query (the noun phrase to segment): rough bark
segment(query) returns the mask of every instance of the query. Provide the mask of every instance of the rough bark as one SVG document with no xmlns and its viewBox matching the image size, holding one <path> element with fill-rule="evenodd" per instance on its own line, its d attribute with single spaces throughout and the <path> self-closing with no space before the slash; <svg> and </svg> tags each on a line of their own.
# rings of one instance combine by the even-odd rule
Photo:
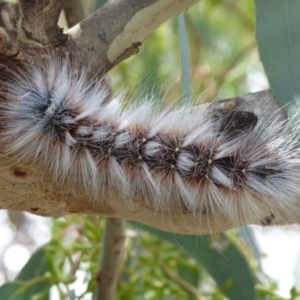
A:
<svg viewBox="0 0 300 300">
<path fill-rule="evenodd" d="M 123 60 L 136 53 L 144 40 L 158 27 L 170 18 L 187 9 L 200 0 L 125 0 L 111 1 L 69 30 L 65 34 L 57 25 L 59 14 L 64 5 L 64 1 L 53 0 L 31 1 L 20 0 L 20 5 L 4 3 L 0 4 L 0 39 L 1 45 L 0 54 L 15 55 L 21 50 L 26 55 L 26 59 L 40 55 L 45 55 L 46 48 L 59 51 L 66 55 L 70 53 L 76 54 L 76 58 L 82 63 L 97 73 L 106 73 L 114 66 Z"/>
</svg>

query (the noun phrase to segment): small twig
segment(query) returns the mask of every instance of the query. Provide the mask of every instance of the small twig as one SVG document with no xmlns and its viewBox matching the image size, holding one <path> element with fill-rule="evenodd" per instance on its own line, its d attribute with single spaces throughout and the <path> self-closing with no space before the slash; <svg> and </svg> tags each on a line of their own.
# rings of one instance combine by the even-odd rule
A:
<svg viewBox="0 0 300 300">
<path fill-rule="evenodd" d="M 106 221 L 106 227 L 104 236 L 102 254 L 101 252 L 100 270 L 97 275 L 96 279 L 97 283 L 96 300 L 111 300 L 115 299 L 115 295 L 117 282 L 119 277 L 119 271 L 121 262 L 123 255 L 123 250 L 125 238 L 125 221 L 121 219 L 107 218 Z"/>
<path fill-rule="evenodd" d="M 160 264 L 161 269 L 166 276 L 190 294 L 194 296 L 197 300 L 203 300 L 205 299 L 200 292 L 200 291 L 187 282 L 182 279 L 172 272 L 165 264 L 161 263 Z"/>
<path fill-rule="evenodd" d="M 18 280 L 14 281 L 17 283 L 24 284 L 24 289 L 27 289 L 32 286 L 37 284 L 38 283 L 47 281 L 51 280 L 47 277 L 43 276 L 40 276 L 36 277 L 26 281 Z"/>
<path fill-rule="evenodd" d="M 74 277 L 77 270 L 79 267 L 83 254 L 83 253 L 84 252 L 80 251 L 78 252 L 77 252 L 75 260 L 71 266 L 71 268 L 69 272 L 66 277 L 66 282 L 67 282 L 72 279 L 73 275 Z"/>
</svg>

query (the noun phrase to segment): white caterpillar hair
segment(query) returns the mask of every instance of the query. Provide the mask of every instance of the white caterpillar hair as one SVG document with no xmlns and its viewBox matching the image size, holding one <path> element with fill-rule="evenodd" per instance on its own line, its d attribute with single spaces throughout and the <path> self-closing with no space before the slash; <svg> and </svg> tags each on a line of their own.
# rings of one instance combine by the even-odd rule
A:
<svg viewBox="0 0 300 300">
<path fill-rule="evenodd" d="M 107 104 L 108 91 L 104 85 L 90 78 L 88 71 L 81 68 L 77 70 L 71 63 L 54 58 L 45 66 L 24 66 L 17 71 L 7 70 L 6 80 L 1 79 L 0 128 L 1 151 L 21 161 L 28 162 L 51 173 L 55 181 L 70 188 L 78 184 L 90 194 L 97 195 L 105 183 L 128 199 L 140 194 L 158 208 L 163 201 L 199 216 L 204 213 L 212 213 L 216 209 L 221 210 L 225 217 L 233 221 L 245 216 L 254 220 L 260 219 L 263 225 L 275 224 L 277 219 L 287 218 L 298 222 L 297 214 L 293 212 L 299 201 L 300 189 L 299 185 L 300 163 L 298 148 L 294 134 L 287 122 L 268 114 L 268 107 L 258 119 L 255 111 L 239 110 L 240 102 L 230 100 L 215 104 L 201 105 L 192 107 L 170 108 L 160 112 L 153 111 L 152 105 L 146 101 L 140 106 L 133 105 L 125 110 L 121 110 L 121 100 L 117 96 Z M 262 219 L 261 208 L 268 206 L 270 213 Z M 273 214 L 273 207 L 282 212 L 281 216 Z"/>
</svg>

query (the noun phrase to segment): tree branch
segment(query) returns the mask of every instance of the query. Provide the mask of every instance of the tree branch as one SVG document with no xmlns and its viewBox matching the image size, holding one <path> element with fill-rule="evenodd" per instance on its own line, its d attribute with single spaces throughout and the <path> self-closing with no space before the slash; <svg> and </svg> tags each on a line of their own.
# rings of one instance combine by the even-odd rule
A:
<svg viewBox="0 0 300 300">
<path fill-rule="evenodd" d="M 41 46 L 49 46 L 51 50 L 58 50 L 66 55 L 73 52 L 83 65 L 87 65 L 97 74 L 100 70 L 104 73 L 108 72 L 111 68 L 130 56 L 138 52 L 138 48 L 147 37 L 158 27 L 172 17 L 187 9 L 200 0 L 123 0 L 109 1 L 94 13 L 69 30 L 65 35 L 57 25 L 59 14 L 63 6 L 63 1 L 53 0 L 49 2 L 45 0 L 29 2 L 22 0 L 20 4 L 0 3 L 0 24 L 1 54 L 5 48 L 9 46 L 4 53 L 9 56 L 14 55 L 17 50 L 24 52 L 27 60 L 31 57 L 45 55 L 45 49 Z"/>
<path fill-rule="evenodd" d="M 123 60 L 138 52 L 138 48 L 147 37 L 159 26 L 173 16 L 187 9 L 199 1 L 197 0 L 123 0 L 109 2 L 89 17 L 73 27 L 68 32 L 78 51 L 79 56 L 84 63 L 97 67 L 102 66 L 102 72 L 106 72 Z"/>
<path fill-rule="evenodd" d="M 58 187 L 44 171 L 35 169 L 29 165 L 25 165 L 9 160 L 5 155 L 0 158 L 0 163 L 9 167 L 2 167 L 0 177 L 0 208 L 5 209 L 26 211 L 40 215 L 56 217 L 71 213 L 77 213 L 96 214 L 111 217 L 138 221 L 164 230 L 188 234 L 200 234 L 217 232 L 248 224 L 267 225 L 266 219 L 270 214 L 271 208 L 258 199 L 260 206 L 260 215 L 253 219 L 252 215 L 241 215 L 237 224 L 227 219 L 220 210 L 216 208 L 213 213 L 207 212 L 197 214 L 189 212 L 183 205 L 179 207 L 166 202 L 159 203 L 159 207 L 137 195 L 134 199 L 124 199 L 122 195 L 108 187 L 101 191 L 98 199 L 94 199 L 91 195 L 85 195 L 81 188 L 70 190 L 66 187 Z M 273 95 L 270 91 L 264 91 L 230 99 L 226 102 L 219 102 L 211 104 L 204 104 L 207 108 L 207 114 L 213 118 L 214 112 L 221 109 L 253 112 L 259 118 L 277 118 L 283 120 L 287 117 L 279 110 Z M 285 218 L 280 219 L 281 213 L 276 206 L 272 214 L 276 216 L 274 224 L 285 224 L 289 221 Z M 300 210 L 297 205 L 294 210 L 299 213 L 300 220 Z M 290 220 L 291 224 L 296 220 Z"/>
<path fill-rule="evenodd" d="M 34 0 L 28 1 L 24 0 L 20 0 L 19 3 L 21 23 L 20 25 L 19 32 L 22 28 L 23 40 L 34 41 L 41 46 L 44 45 L 53 44 L 61 40 L 65 40 L 67 37 L 63 34 L 61 29 L 57 25 L 60 13 L 63 7 L 64 1 L 50 0 Z"/>
</svg>

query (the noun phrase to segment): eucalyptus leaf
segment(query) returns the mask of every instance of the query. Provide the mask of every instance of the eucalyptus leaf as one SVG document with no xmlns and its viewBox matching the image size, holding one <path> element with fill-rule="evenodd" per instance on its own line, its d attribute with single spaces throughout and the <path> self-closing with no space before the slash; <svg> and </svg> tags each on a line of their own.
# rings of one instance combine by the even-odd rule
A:
<svg viewBox="0 0 300 300">
<path fill-rule="evenodd" d="M 23 287 L 21 283 L 11 282 L 12 283 L 7 283 L 3 284 L 0 288 L 0 299 L 13 300 L 23 300 L 24 292 L 24 291 Z"/>
<path fill-rule="evenodd" d="M 45 251 L 42 247 L 41 249 L 34 253 L 26 264 L 22 269 L 16 278 L 14 282 L 8 283 L 3 284 L 0 288 L 0 299 L 11 300 L 18 300 L 33 299 L 46 300 L 50 299 L 49 296 L 49 291 L 52 285 L 49 279 L 44 276 L 49 270 Z"/>
<path fill-rule="evenodd" d="M 289 113 L 290 108 L 289 104 L 293 101 L 300 98 L 300 19 L 299 15 L 300 9 L 300 0 L 255 0 L 256 6 L 256 36 L 260 57 L 265 69 L 271 88 L 275 95 L 280 105 Z"/>
<path fill-rule="evenodd" d="M 43 247 L 34 253 L 32 255 L 29 260 L 22 269 L 17 276 L 15 280 L 20 281 L 26 281 L 38 276 L 42 276 L 47 272 L 49 271 L 46 256 L 45 250 Z"/>
</svg>

